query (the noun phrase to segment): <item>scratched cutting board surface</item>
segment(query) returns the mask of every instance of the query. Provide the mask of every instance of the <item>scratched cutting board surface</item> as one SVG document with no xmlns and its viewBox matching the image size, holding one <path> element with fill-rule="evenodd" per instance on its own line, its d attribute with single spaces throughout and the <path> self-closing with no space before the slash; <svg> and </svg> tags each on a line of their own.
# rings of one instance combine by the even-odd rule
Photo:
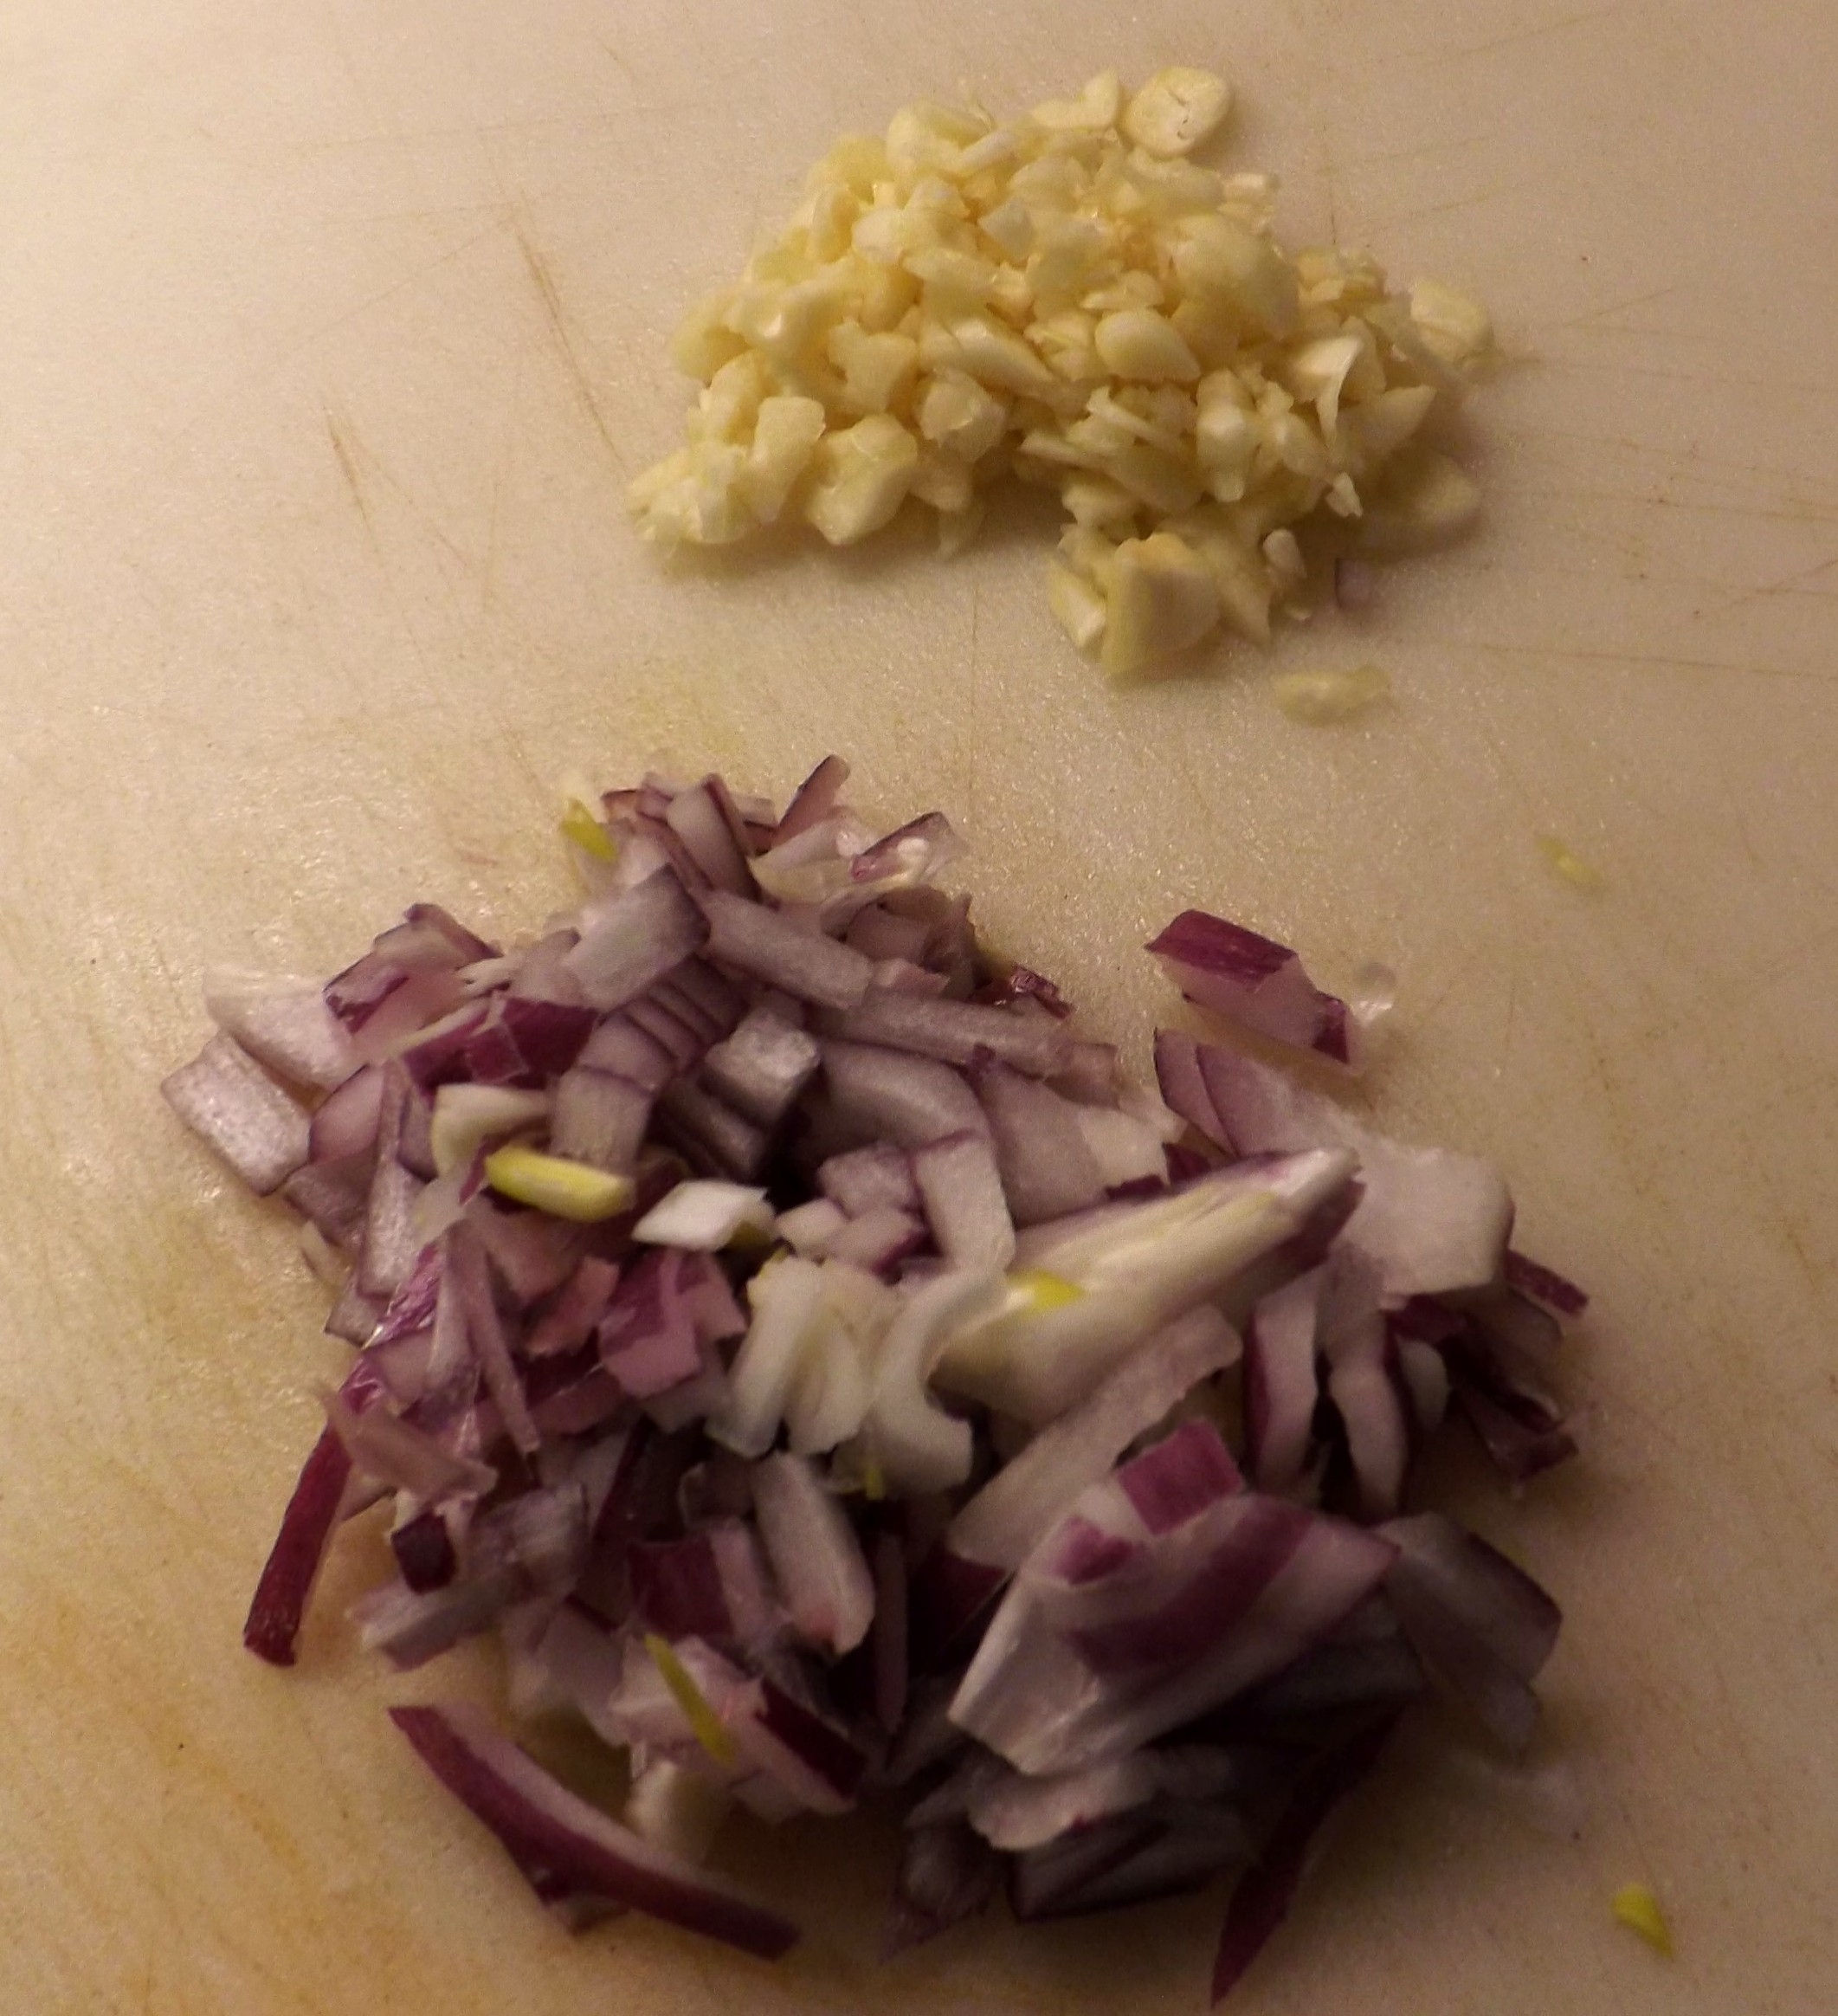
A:
<svg viewBox="0 0 1838 2016">
<path fill-rule="evenodd" d="M 1521 1506 L 1471 1496 L 1566 1603 L 1544 1755 L 1571 1758 L 1589 1808 L 1581 1845 L 1528 1827 L 1455 1770 L 1403 1755 L 1363 1795 L 1293 1925 L 1242 1993 L 1248 2013 L 1780 2012 L 1828 2006 L 1838 1841 L 1835 1069 L 1833 588 L 1838 582 L 1838 432 L 1829 385 L 1838 230 L 1829 6 L 1494 0 L 844 5 L 841 0 L 438 0 L 254 10 L 236 0 L 15 0 L 0 28 L 0 1896 L 7 2007 L 25 2016 L 536 2013 L 1183 2011 L 1202 2006 L 1216 1897 L 1024 1937 L 991 1921 L 879 1973 L 871 1964 L 887 1840 L 741 1842 L 741 1859 L 812 1924 L 807 1948 L 776 1972 L 635 1920 L 571 1943 L 408 1755 L 381 1707 L 443 1683 L 383 1680 L 357 1654 L 342 1607 L 377 1567 L 373 1537 L 339 1555 L 291 1676 L 240 1652 L 241 1613 L 339 1347 L 277 1212 L 252 1203 L 169 1121 L 153 1087 L 200 1040 L 199 974 L 222 960 L 326 971 L 416 896 L 513 934 L 564 899 L 551 793 L 571 766 L 622 778 L 658 756 L 782 792 L 828 746 L 850 756 L 860 803 L 892 817 L 938 804 L 976 843 L 969 879 L 990 931 L 1138 1045 L 1163 996 L 1135 944 L 1183 902 L 1216 906 L 1297 943 L 1330 980 L 1379 954 L 1402 973 L 1401 1041 L 1370 1095 L 1388 1125 L 1502 1160 L 1520 1196 L 1520 1238 L 1596 1291 L 1569 1365 L 1588 1450 Z M 1041 593 L 1047 515 L 1004 513 L 977 551 L 942 565 L 919 538 L 673 573 L 630 535 L 623 485 L 675 439 L 684 397 L 662 348 L 680 307 L 729 272 L 832 135 L 967 81 L 998 108 L 1169 60 L 1225 63 L 1241 90 L 1232 160 L 1281 172 L 1286 236 L 1369 242 L 1399 277 L 1433 272 L 1486 295 L 1516 361 L 1474 406 L 1486 525 L 1461 551 L 1389 575 L 1381 607 L 1151 688 L 1113 694 L 1063 645 Z M 1377 657 L 1398 703 L 1359 728 L 1311 733 L 1268 704 L 1272 669 Z M 1668 1965 L 1609 1922 L 1609 1889 L 1638 1876 L 1662 1895 L 1680 1944 Z M 1535 837 L 1558 833 L 1605 877 L 1591 897 L 1549 877 Z"/>
</svg>

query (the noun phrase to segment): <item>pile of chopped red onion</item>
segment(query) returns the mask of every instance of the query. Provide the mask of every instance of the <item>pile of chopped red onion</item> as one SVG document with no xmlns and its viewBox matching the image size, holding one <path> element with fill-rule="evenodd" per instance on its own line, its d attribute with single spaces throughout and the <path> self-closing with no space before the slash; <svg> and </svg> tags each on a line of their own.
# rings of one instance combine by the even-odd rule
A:
<svg viewBox="0 0 1838 2016">
<path fill-rule="evenodd" d="M 710 777 L 687 785 L 654 778 L 564 822 L 589 894 L 576 914 L 510 953 L 421 904 L 329 983 L 227 975 L 206 994 L 219 1033 L 164 1087 L 173 1108 L 257 1192 L 285 1197 L 337 1299 L 327 1328 L 358 1348 L 295 1488 L 248 1614 L 244 1640 L 264 1660 L 290 1664 L 315 1573 L 339 1525 L 384 1503 L 397 1573 L 356 1606 L 363 1642 L 405 1671 L 484 1632 L 501 1640 L 514 1714 L 574 1713 L 629 1759 L 631 1791 L 618 1820 L 568 1788 L 471 1704 L 392 1710 L 412 1748 L 571 1924 L 636 1909 L 767 1956 L 792 1945 L 796 1927 L 710 1870 L 722 1819 L 737 1804 L 770 1821 L 895 1800 L 906 1820 L 888 1948 L 932 1936 L 1005 1893 L 1021 1919 L 1095 1910 L 1233 1878 L 1213 1987 L 1223 1995 L 1284 1916 L 1315 1830 L 1421 1699 L 1443 1704 L 1510 1751 L 1527 1743 L 1559 1612 L 1540 1587 L 1473 1533 L 1410 1499 L 1416 1454 L 1457 1415 L 1515 1485 L 1574 1451 L 1547 1376 L 1578 1289 L 1510 1249 L 1511 1198 L 1485 1163 L 1374 1134 L 1330 1095 L 1250 1055 L 1169 1031 L 1156 1038 L 1157 1092 L 1133 1086 L 1046 979 L 993 962 L 936 876 L 960 849 L 938 813 L 879 836 L 839 800 L 847 767 L 829 758 L 780 813 Z M 1377 1007 L 1322 993 L 1293 953 L 1241 927 L 1190 910 L 1151 946 L 1190 999 L 1332 1071 L 1354 1069 Z"/>
</svg>

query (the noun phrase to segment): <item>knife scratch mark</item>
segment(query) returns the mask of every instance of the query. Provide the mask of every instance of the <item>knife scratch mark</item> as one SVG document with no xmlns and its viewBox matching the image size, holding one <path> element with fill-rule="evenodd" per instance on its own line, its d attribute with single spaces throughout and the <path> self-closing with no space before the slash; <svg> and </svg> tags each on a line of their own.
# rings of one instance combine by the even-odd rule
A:
<svg viewBox="0 0 1838 2016">
<path fill-rule="evenodd" d="M 376 531 L 364 484 L 360 478 L 353 440 L 329 407 L 324 407 L 325 421 L 334 457 L 367 533 L 374 545 L 376 539 Z"/>
<path fill-rule="evenodd" d="M 1754 601 L 1807 590 L 1807 585 L 1838 565 L 1838 554 L 1832 554 L 1808 568 L 1770 581 L 1758 583 L 1697 611 L 1698 615 L 1724 616 Z"/>
<path fill-rule="evenodd" d="M 571 333 L 553 275 L 535 245 L 523 221 L 513 224 L 513 232 L 560 357 L 583 409 L 622 476 L 626 472 L 626 463 L 594 396 L 591 384 Z"/>
<path fill-rule="evenodd" d="M 1448 52 L 1449 60 L 1487 55 L 1535 39 L 1610 18 L 1622 10 L 1616 6 L 1585 10 L 1551 20 L 1532 23 L 1479 43 L 1458 46 Z"/>
<path fill-rule="evenodd" d="M 1452 212 L 1487 204 L 1509 192 L 1505 189 L 1493 188 L 1412 210 L 1388 214 L 1383 220 L 1386 229 L 1395 229 Z"/>
<path fill-rule="evenodd" d="M 1674 283 L 1628 299 L 1609 302 L 1577 316 L 1545 323 L 1534 322 L 1530 326 L 1564 330 L 1580 329 L 1603 324 L 1609 318 L 1663 300 L 1682 292 L 1683 283 Z"/>
<path fill-rule="evenodd" d="M 1824 685 L 1832 683 L 1831 675 L 1807 669 L 1691 658 L 1673 654 L 1518 644 L 1481 638 L 1460 639 L 1460 648 L 1506 656 L 1598 664 L 1638 672 L 1720 674 L 1737 677 L 1770 678 Z"/>
</svg>

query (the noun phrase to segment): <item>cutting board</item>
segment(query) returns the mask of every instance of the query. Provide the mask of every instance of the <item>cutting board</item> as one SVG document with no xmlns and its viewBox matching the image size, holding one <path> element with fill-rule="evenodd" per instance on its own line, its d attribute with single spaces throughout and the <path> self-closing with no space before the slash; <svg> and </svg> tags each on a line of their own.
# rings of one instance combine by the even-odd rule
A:
<svg viewBox="0 0 1838 2016">
<path fill-rule="evenodd" d="M 559 777 L 691 764 L 777 792 L 832 746 L 855 763 L 857 801 L 891 819 L 938 804 L 975 844 L 966 876 L 989 930 L 1138 1047 L 1168 998 L 1135 947 L 1178 906 L 1204 903 L 1296 943 L 1329 982 L 1380 956 L 1400 972 L 1399 1040 L 1369 1095 L 1384 1125 L 1498 1158 L 1516 1185 L 1521 1242 L 1596 1291 L 1565 1374 L 1586 1427 L 1583 1460 L 1514 1503 L 1467 1476 L 1463 1502 L 1556 1589 L 1568 1611 L 1540 1758 L 1565 1760 L 1585 1809 L 1579 1842 L 1418 1743 L 1361 1797 L 1294 1922 L 1242 1992 L 1246 2012 L 1810 2013 L 1829 2006 L 1838 1819 L 1838 1367 L 1833 610 L 1837 561 L 1835 14 L 1820 0 L 1580 6 L 1573 0 L 936 0 L 910 10 L 835 0 L 415 0 L 287 9 L 216 0 L 14 0 L 0 33 L 0 2000 L 21 2016 L 814 2013 L 1200 2009 L 1217 1898 L 1026 1935 L 991 1920 L 880 1971 L 873 1963 L 886 1837 L 744 1838 L 740 1859 L 810 1922 L 807 1948 L 776 1971 L 636 1921 L 571 1942 L 409 1756 L 381 1708 L 446 1683 L 386 1681 L 358 1656 L 342 1608 L 377 1568 L 373 1536 L 340 1552 L 292 1674 L 263 1670 L 238 1649 L 242 1608 L 340 1354 L 278 1212 L 252 1202 L 169 1121 L 154 1086 L 200 1040 L 199 975 L 218 961 L 326 971 L 415 897 L 513 934 L 568 899 L 552 824 Z M 623 486 L 676 438 L 685 396 L 663 348 L 681 306 L 733 268 L 834 133 L 966 82 L 997 109 L 1171 60 L 1226 64 L 1241 94 L 1231 160 L 1279 171 L 1290 242 L 1334 235 L 1487 297 L 1511 359 L 1472 409 L 1486 523 L 1458 552 L 1387 573 L 1379 604 L 1140 689 L 1112 692 L 1063 643 L 1042 596 L 1050 514 L 1022 506 L 951 563 L 900 530 L 867 549 L 667 567 L 631 535 Z M 1269 704 L 1274 669 L 1375 659 L 1397 699 L 1360 726 L 1306 730 Z M 1659 1892 L 1678 1938 L 1668 1963 L 1611 1922 L 1611 1888 L 1636 1877 Z M 1551 876 L 1537 837 L 1556 834 L 1601 872 L 1593 894 Z"/>
</svg>

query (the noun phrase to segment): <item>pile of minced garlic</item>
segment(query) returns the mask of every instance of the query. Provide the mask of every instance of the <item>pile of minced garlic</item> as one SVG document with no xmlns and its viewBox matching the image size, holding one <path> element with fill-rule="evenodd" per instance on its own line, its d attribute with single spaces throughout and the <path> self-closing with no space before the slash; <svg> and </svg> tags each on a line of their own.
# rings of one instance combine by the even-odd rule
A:
<svg viewBox="0 0 1838 2016">
<path fill-rule="evenodd" d="M 1331 249 L 1287 254 L 1272 234 L 1273 177 L 1218 173 L 1186 158 L 1227 120 L 1230 87 L 1208 71 L 1171 68 L 1129 94 L 1112 72 L 1003 126 L 982 111 L 919 102 L 895 114 L 883 138 L 845 137 L 810 171 L 808 195 L 777 242 L 693 309 L 673 342 L 673 360 L 705 386 L 687 419 L 687 443 L 633 483 L 629 500 L 644 535 L 662 544 L 725 545 L 783 519 L 809 522 L 832 545 L 851 544 L 889 523 L 910 496 L 937 511 L 941 547 L 954 552 L 976 532 L 987 486 L 1005 473 L 1056 488 L 1071 517 L 1049 572 L 1048 600 L 1072 639 L 1120 676 L 1196 645 L 1219 627 L 1267 642 L 1273 609 L 1301 602 L 1308 566 L 1293 527 L 1327 514 L 1355 551 L 1391 553 L 1433 546 L 1466 527 L 1479 506 L 1474 482 L 1420 433 L 1493 352 L 1481 305 L 1435 281 L 1393 294 L 1370 255 Z"/>
</svg>

